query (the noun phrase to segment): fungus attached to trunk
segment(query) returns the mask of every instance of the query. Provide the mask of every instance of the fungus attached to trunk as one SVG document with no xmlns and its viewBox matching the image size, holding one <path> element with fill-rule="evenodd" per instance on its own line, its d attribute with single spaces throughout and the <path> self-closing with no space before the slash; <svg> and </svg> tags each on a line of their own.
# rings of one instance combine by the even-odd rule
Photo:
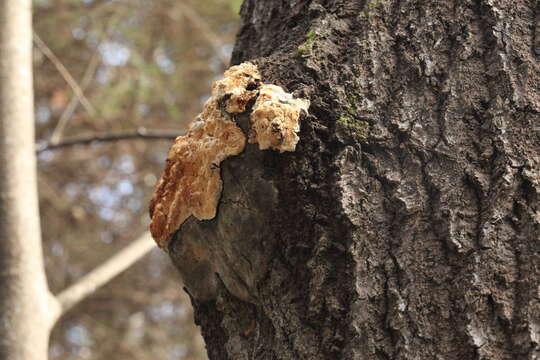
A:
<svg viewBox="0 0 540 360">
<path fill-rule="evenodd" d="M 309 104 L 309 100 L 299 99 L 294 99 L 292 94 L 286 92 L 279 86 L 263 84 L 250 116 L 251 126 L 251 130 L 249 138 L 249 143 L 258 143 L 261 150 L 271 148 L 280 152 L 289 151 L 294 151 L 299 140 L 298 133 L 300 129 L 299 119 L 301 110 L 307 111 Z"/>
<path fill-rule="evenodd" d="M 160 247 L 165 249 L 169 240 L 191 214 L 200 220 L 207 220 L 215 217 L 222 188 L 222 182 L 220 174 L 220 163 L 228 157 L 241 153 L 245 148 L 246 136 L 235 120 L 235 115 L 251 111 L 250 115 L 250 143 L 259 143 L 260 150 L 270 148 L 280 151 L 294 151 L 298 140 L 300 110 L 308 111 L 309 100 L 295 99 L 278 86 L 263 84 L 256 66 L 250 63 L 244 63 L 226 70 L 224 79 L 215 82 L 212 88 L 212 95 L 195 121 L 191 123 L 187 134 L 176 139 L 169 152 L 165 170 L 150 201 L 151 233 Z M 253 108 L 249 109 L 248 104 L 255 99 Z"/>
</svg>

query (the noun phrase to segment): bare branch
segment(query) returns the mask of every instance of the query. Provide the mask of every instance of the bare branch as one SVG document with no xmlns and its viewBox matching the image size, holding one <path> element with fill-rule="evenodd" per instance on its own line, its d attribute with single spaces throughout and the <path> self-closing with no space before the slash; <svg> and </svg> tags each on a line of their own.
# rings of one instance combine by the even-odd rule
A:
<svg viewBox="0 0 540 360">
<path fill-rule="evenodd" d="M 46 151 L 79 145 L 88 145 L 100 142 L 114 142 L 124 140 L 140 139 L 155 140 L 173 140 L 182 135 L 180 132 L 172 130 L 148 130 L 144 128 L 140 128 L 136 130 L 96 134 L 85 136 L 74 136 L 57 143 L 48 142 L 42 145 L 37 147 L 36 152 L 39 154 Z"/>
<path fill-rule="evenodd" d="M 74 93 L 90 115 L 94 116 L 97 113 L 93 107 L 85 96 L 82 90 L 67 69 L 61 62 L 47 45 L 41 39 L 36 32 L 33 32 L 33 39 L 36 45 L 41 52 L 52 62 L 64 79 L 72 89 Z"/>
<path fill-rule="evenodd" d="M 79 98 L 74 94 L 71 99 L 67 107 L 66 107 L 57 123 L 55 128 L 52 133 L 50 140 L 51 143 L 55 144 L 61 141 L 63 131 L 77 109 L 79 102 Z M 93 79 L 99 64 L 100 64 L 100 59 L 99 46 L 97 46 L 86 68 L 81 81 L 80 87 L 82 91 L 86 91 Z M 106 40 L 108 35 L 114 28 L 118 22 L 120 17 L 120 6 L 115 10 L 115 14 L 108 23 L 100 35 L 100 44 Z"/>
<path fill-rule="evenodd" d="M 221 47 L 223 46 L 224 42 L 219 35 L 215 33 L 204 19 L 190 6 L 185 2 L 178 2 L 176 5 L 180 7 L 183 14 L 199 31 L 212 46 L 218 57 L 223 66 L 226 68 L 229 66 L 229 58 L 221 54 Z"/>
<path fill-rule="evenodd" d="M 63 131 L 69 121 L 72 117 L 79 103 L 79 97 L 75 95 L 71 99 L 68 105 L 63 112 L 57 124 L 52 133 L 50 140 L 51 143 L 55 144 L 59 143 L 62 136 Z M 86 69 L 81 82 L 81 91 L 85 91 L 89 85 L 92 79 L 99 64 L 100 57 L 98 51 L 96 50 L 93 55 Z"/>
<path fill-rule="evenodd" d="M 56 297 L 61 307 L 61 314 L 65 313 L 78 303 L 93 293 L 102 286 L 127 269 L 154 248 L 155 244 L 149 232 L 145 232 L 139 238 L 106 261 L 98 267 L 83 277 L 77 282 L 61 292 Z"/>
</svg>

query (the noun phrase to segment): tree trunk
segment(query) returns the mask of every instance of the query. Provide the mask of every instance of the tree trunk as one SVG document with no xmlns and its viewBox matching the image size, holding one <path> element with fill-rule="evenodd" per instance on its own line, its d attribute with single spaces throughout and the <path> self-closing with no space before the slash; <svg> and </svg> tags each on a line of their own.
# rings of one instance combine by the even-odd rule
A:
<svg viewBox="0 0 540 360">
<path fill-rule="evenodd" d="M 0 294 L 0 359 L 13 360 L 42 360 L 47 358 L 47 352 L 49 332 L 58 309 L 54 305 L 46 283 L 42 255 L 36 177 L 36 167 L 34 133 L 32 68 L 32 43 L 31 0 L 1 0 L 0 5 Z"/>
<path fill-rule="evenodd" d="M 242 24 L 233 56 L 233 64 L 250 60 L 258 66 L 265 82 L 280 85 L 296 95 L 311 99 L 310 115 L 302 119 L 300 141 L 294 153 L 279 153 L 249 145 L 244 153 L 222 162 L 223 192 L 216 219 L 206 221 L 187 220 L 169 245 L 170 256 L 189 282 L 200 281 L 200 269 L 220 269 L 209 281 L 218 288 L 216 297 L 191 298 L 211 359 L 534 359 L 540 358 L 540 3 L 533 0 L 453 0 L 437 2 L 422 0 L 312 0 L 278 1 L 246 0 L 241 10 Z M 197 262 L 206 256 L 208 263 Z"/>
</svg>

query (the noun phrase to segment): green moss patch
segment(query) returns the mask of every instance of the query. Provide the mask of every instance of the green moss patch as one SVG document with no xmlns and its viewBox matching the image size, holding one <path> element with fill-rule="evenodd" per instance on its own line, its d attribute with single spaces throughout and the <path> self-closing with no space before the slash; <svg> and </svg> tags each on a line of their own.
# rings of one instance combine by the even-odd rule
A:
<svg viewBox="0 0 540 360">
<path fill-rule="evenodd" d="M 316 38 L 316 34 L 314 30 L 310 29 L 306 35 L 306 39 L 305 42 L 300 45 L 297 50 L 299 55 L 306 55 L 311 54 L 313 46 L 313 44 Z"/>
<path fill-rule="evenodd" d="M 371 0 L 373 1 L 368 1 L 365 5 L 363 10 L 361 11 L 360 15 L 365 18 L 367 18 L 372 10 L 374 10 L 380 2 L 380 0 Z"/>
<path fill-rule="evenodd" d="M 341 116 L 337 121 L 337 123 L 348 128 L 353 131 L 359 135 L 363 137 L 367 137 L 369 133 L 369 125 L 366 121 L 355 119 L 349 116 Z"/>
</svg>

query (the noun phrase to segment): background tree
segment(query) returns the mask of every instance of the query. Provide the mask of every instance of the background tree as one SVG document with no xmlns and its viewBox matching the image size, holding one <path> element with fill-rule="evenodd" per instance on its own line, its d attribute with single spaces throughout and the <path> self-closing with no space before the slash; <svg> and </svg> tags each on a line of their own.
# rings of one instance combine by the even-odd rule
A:
<svg viewBox="0 0 540 360">
<path fill-rule="evenodd" d="M 34 140 L 32 74 L 32 30 L 30 1 L 3 1 L 0 5 L 0 261 L 0 285 L 2 292 L 0 299 L 0 359 L 38 359 L 47 352 L 48 334 L 53 319 L 58 315 L 58 308 L 53 301 L 46 282 L 43 263 L 38 206 L 36 164 Z M 22 342 L 25 337 L 31 338 L 33 342 Z"/>
<path fill-rule="evenodd" d="M 220 288 L 211 300 L 193 299 L 196 322 L 201 325 L 211 359 L 534 359 L 540 356 L 540 150 L 540 115 L 539 11 L 537 2 L 529 0 L 402 1 L 302 0 L 291 2 L 246 0 L 241 8 L 242 23 L 233 54 L 233 64 L 249 60 L 257 64 L 265 82 L 277 84 L 311 101 L 310 115 L 302 121 L 299 146 L 293 154 L 261 151 L 251 144 L 244 153 L 221 164 L 224 189 L 217 217 L 209 221 L 187 220 L 169 245 L 170 256 L 184 272 L 190 257 L 182 254 L 192 246 L 201 258 L 208 257 L 208 265 L 227 269 L 215 275 Z M 251 295 L 245 302 L 231 294 L 233 287 Z"/>
<path fill-rule="evenodd" d="M 39 174 L 38 178 L 45 268 L 51 292 L 57 294 L 76 283 L 98 265 L 140 237 L 148 225 L 147 202 L 169 146 L 167 141 L 93 141 L 90 145 L 72 146 L 83 139 L 107 136 L 126 137 L 158 136 L 171 138 L 183 132 L 185 126 L 199 110 L 209 90 L 210 81 L 226 69 L 237 22 L 238 1 L 141 1 L 117 2 L 95 0 L 75 1 L 53 0 L 34 0 L 34 47 L 33 51 L 36 133 Z M 63 316 L 53 330 L 49 354 L 51 359 L 134 359 L 161 358 L 204 359 L 206 355 L 197 329 L 192 325 L 191 310 L 179 286 L 175 271 L 161 252 L 156 250 L 134 267 Z M 10 70 L 2 72 L 2 119 L 15 119 L 9 113 L 23 101 L 28 124 L 31 95 L 23 97 L 13 84 L 31 89 Z M 9 164 L 32 164 L 18 159 L 25 154 L 20 143 L 10 152 L 2 152 L 6 158 L 16 154 L 10 163 L 2 161 L 2 190 L 8 182 L 17 183 Z M 1 31 L 3 41 L 19 45 L 25 29 L 31 32 L 26 13 L 26 28 L 17 22 L 16 33 Z M 22 130 L 28 150 L 32 148 L 33 133 Z M 28 239 L 22 244 L 37 252 L 39 241 Z M 2 343 L 9 344 L 20 332 L 13 331 Z M 20 69 L 23 62 L 12 56 L 10 63 Z M 30 350 L 39 347 L 23 336 Z M 12 203 L 2 202 L 3 210 L 11 211 Z M 0 57 L 4 60 L 9 52 L 2 46 Z M 37 312 L 28 312 L 36 327 Z M 2 8 L 2 15 L 11 20 L 15 19 Z M 29 300 L 42 301 L 43 297 L 28 296 Z M 32 210 L 25 207 L 25 216 L 31 216 Z M 22 230 L 29 236 L 29 222 Z M 3 290 L 0 301 L 5 301 L 7 292 Z M 18 1 L 4 1 L 3 7 Z M 39 276 L 31 277 L 33 282 L 41 281 Z M 12 238 L 15 245 L 21 238 Z M 3 82 L 8 77 L 14 81 Z"/>
<path fill-rule="evenodd" d="M 236 30 L 238 5 L 230 1 L 137 1 L 126 2 L 92 1 L 82 2 L 49 1 L 37 3 L 34 16 L 35 31 L 73 76 L 96 112 L 93 116 L 81 103 L 71 112 L 71 103 L 77 99 L 56 66 L 35 46 L 36 83 L 36 109 L 38 128 L 38 147 L 51 142 L 55 134 L 61 134 L 59 141 L 82 135 L 130 132 L 142 127 L 180 134 L 198 111 L 209 91 L 211 80 L 226 68 Z M 74 147 L 41 152 L 39 158 L 41 206 L 47 271 L 53 291 L 59 291 L 69 285 L 144 232 L 148 223 L 147 204 L 169 146 L 169 141 L 141 141 L 96 143 L 90 147 Z M 114 358 L 119 359 L 171 358 L 198 359 L 207 357 L 197 330 L 191 323 L 191 309 L 179 288 L 176 272 L 162 253 L 156 250 L 141 262 L 66 315 L 53 331 L 50 350 L 51 359 L 87 358 L 92 359 Z M 63 119 L 68 119 L 60 132 Z"/>
</svg>

